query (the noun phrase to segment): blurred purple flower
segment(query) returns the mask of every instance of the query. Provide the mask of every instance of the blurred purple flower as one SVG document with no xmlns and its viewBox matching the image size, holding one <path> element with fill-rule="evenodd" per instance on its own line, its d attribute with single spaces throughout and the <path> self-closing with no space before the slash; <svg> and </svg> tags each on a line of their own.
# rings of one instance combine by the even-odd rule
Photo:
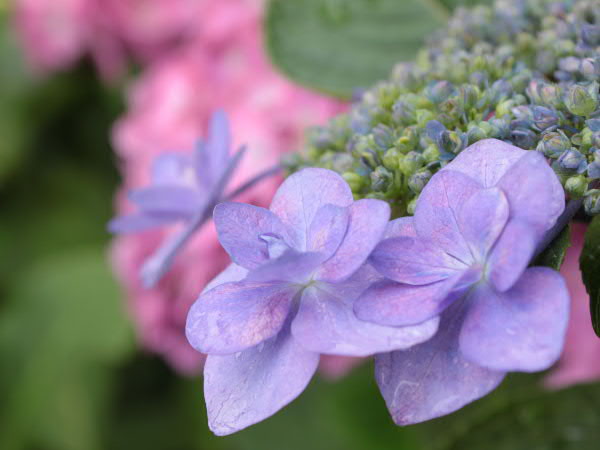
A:
<svg viewBox="0 0 600 450">
<path fill-rule="evenodd" d="M 316 370 L 320 354 L 363 356 L 409 347 L 430 338 L 437 328 L 437 317 L 418 325 L 401 328 L 388 327 L 360 321 L 353 315 L 353 300 L 378 276 L 364 262 L 383 235 L 389 219 L 389 206 L 383 201 L 367 199 L 354 202 L 349 186 L 338 174 L 324 169 L 306 169 L 287 178 L 277 192 L 269 210 L 240 203 L 222 203 L 215 208 L 214 217 L 220 241 L 234 263 L 208 286 L 189 312 L 186 331 L 189 342 L 199 351 L 208 354 L 205 367 L 205 394 L 210 428 L 217 435 L 230 434 L 269 417 L 298 396 L 304 389 Z"/>
<path fill-rule="evenodd" d="M 564 280 L 556 271 L 541 267 L 528 268 L 543 234 L 554 224 L 564 208 L 564 197 L 559 181 L 540 153 L 522 150 L 497 140 L 484 140 L 466 149 L 450 164 L 431 179 L 419 198 L 414 218 L 404 218 L 394 222 L 392 237 L 381 242 L 370 257 L 371 264 L 387 279 L 373 284 L 354 304 L 358 318 L 389 326 L 411 326 L 436 317 L 440 318 L 439 331 L 431 340 L 406 350 L 376 356 L 376 378 L 394 420 L 400 425 L 416 423 L 450 413 L 494 390 L 508 371 L 538 371 L 550 367 L 560 356 L 568 319 L 569 297 Z"/>
<path fill-rule="evenodd" d="M 231 138 L 227 116 L 223 111 L 216 111 L 212 117 L 206 141 L 199 141 L 193 157 L 176 153 L 165 153 L 156 158 L 152 173 L 152 182 L 150 186 L 132 191 L 129 196 L 130 200 L 138 206 L 139 211 L 134 214 L 118 217 L 109 223 L 109 230 L 114 233 L 130 233 L 183 221 L 186 225 L 181 232 L 165 243 L 152 257 L 147 260 L 142 269 L 142 278 L 147 286 L 153 286 L 166 271 L 175 255 L 188 238 L 208 219 L 215 204 L 222 200 L 225 190 L 244 152 L 244 147 L 231 157 L 229 151 Z"/>
</svg>

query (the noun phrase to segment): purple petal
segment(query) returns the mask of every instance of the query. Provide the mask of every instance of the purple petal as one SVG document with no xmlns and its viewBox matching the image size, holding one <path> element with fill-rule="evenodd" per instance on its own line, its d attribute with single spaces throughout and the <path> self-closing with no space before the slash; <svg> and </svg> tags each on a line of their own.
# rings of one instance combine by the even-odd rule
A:
<svg viewBox="0 0 600 450">
<path fill-rule="evenodd" d="M 465 357 L 476 363 L 494 370 L 531 372 L 547 369 L 557 360 L 561 353 L 568 320 L 569 306 L 569 297 L 565 282 L 560 274 L 548 268 L 535 267 L 527 270 L 512 289 L 502 294 L 488 287 L 481 286 L 470 295 L 470 306 L 460 336 L 460 347 Z"/>
<path fill-rule="evenodd" d="M 413 285 L 423 285 L 443 280 L 456 275 L 457 271 L 466 269 L 466 265 L 446 253 L 434 243 L 417 238 L 405 237 L 397 237 L 384 240 L 376 247 L 369 259 L 370 263 L 374 266 L 377 271 L 386 277 L 395 281 Z"/>
<path fill-rule="evenodd" d="M 536 249 L 537 242 L 536 229 L 530 225 L 517 220 L 510 220 L 501 235 L 488 258 L 489 278 L 494 287 L 499 291 L 503 292 L 511 288 L 518 280 L 529 265 Z"/>
<path fill-rule="evenodd" d="M 163 226 L 172 223 L 178 219 L 169 215 L 132 214 L 131 215 L 116 217 L 109 222 L 108 227 L 109 232 L 122 234 L 142 231 Z"/>
<path fill-rule="evenodd" d="M 482 262 L 487 257 L 488 253 L 502 232 L 509 216 L 509 205 L 505 196 L 501 190 L 496 188 L 490 188 L 479 191 L 469 198 L 462 207 L 460 211 L 458 220 L 461 231 L 467 242 L 475 258 Z"/>
<path fill-rule="evenodd" d="M 501 179 L 498 183 L 498 187 L 502 188 L 508 198 L 511 210 L 511 218 L 528 222 L 539 228 L 540 235 L 553 226 L 565 207 L 565 193 L 557 176 L 540 152 L 532 151 L 526 151 L 524 155 L 519 159 Z"/>
<path fill-rule="evenodd" d="M 461 152 L 444 170 L 458 171 L 476 180 L 485 187 L 492 187 L 496 186 L 502 188 L 508 198 L 511 210 L 511 218 L 528 221 L 540 227 L 542 232 L 551 227 L 564 208 L 564 191 L 556 175 L 544 158 L 539 152 L 527 151 L 501 141 L 493 139 L 486 139 L 473 144 Z"/>
<path fill-rule="evenodd" d="M 129 199 L 134 203 L 138 205 L 141 210 L 154 214 L 167 214 L 176 215 L 182 218 L 188 218 L 202 206 L 203 202 L 199 193 L 191 188 L 179 186 L 151 186 L 138 190 L 134 190 L 129 193 Z"/>
<path fill-rule="evenodd" d="M 154 160 L 152 167 L 152 183 L 155 185 L 184 185 L 191 186 L 195 185 L 193 174 L 193 170 L 189 156 L 185 154 L 177 153 L 163 153 Z"/>
<path fill-rule="evenodd" d="M 227 168 L 231 143 L 231 138 L 228 119 L 226 113 L 220 110 L 216 110 L 213 114 L 210 121 L 208 135 L 205 142 L 199 142 L 196 154 L 196 170 L 198 183 L 208 189 L 213 188 Z"/>
<path fill-rule="evenodd" d="M 399 425 L 407 425 L 422 422 L 454 412 L 469 403 L 484 396 L 497 387 L 504 377 L 504 372 L 493 371 L 467 361 L 461 354 L 458 345 L 458 335 L 463 318 L 461 311 L 464 302 L 456 302 L 442 317 L 437 334 L 430 340 L 407 350 L 377 355 L 375 359 L 375 377 L 394 422 Z"/>
<path fill-rule="evenodd" d="M 465 263 L 472 263 L 473 257 L 463 236 L 457 221 L 459 212 L 462 206 L 473 194 L 481 189 L 481 185 L 473 179 L 463 174 L 449 170 L 443 170 L 433 176 L 422 192 L 417 203 L 414 219 L 418 236 L 436 245 L 442 250 Z"/>
<path fill-rule="evenodd" d="M 208 355 L 204 371 L 204 391 L 210 429 L 217 435 L 225 435 L 233 433 L 270 417 L 297 397 L 306 387 L 316 370 L 319 360 L 319 354 L 304 350 L 292 337 L 287 325 L 277 336 L 257 346 L 235 355 L 221 356 Z"/>
<path fill-rule="evenodd" d="M 186 335 L 192 347 L 203 353 L 214 354 L 231 354 L 254 346 L 272 337 L 280 331 L 289 313 L 293 297 L 297 292 L 297 288 L 277 282 L 264 283 L 247 281 L 239 281 L 220 285 L 202 294 L 192 306 L 187 316 Z"/>
<path fill-rule="evenodd" d="M 307 238 L 309 228 L 317 212 L 323 205 L 330 204 L 345 207 L 350 206 L 353 201 L 351 190 L 343 178 L 334 172 L 329 170 L 317 168 L 308 168 L 293 174 L 287 178 L 279 188 L 270 207 L 271 211 L 277 215 L 293 234 L 292 238 L 298 245 L 297 249 L 303 251 L 307 249 Z"/>
<path fill-rule="evenodd" d="M 244 279 L 248 274 L 248 270 L 236 264 L 232 263 L 218 275 L 209 282 L 203 289 L 202 294 L 219 285 L 227 283 L 240 281 Z"/>
<path fill-rule="evenodd" d="M 496 139 L 484 139 L 471 145 L 458 154 L 450 164 L 443 170 L 450 170 L 460 172 L 472 178 L 477 181 L 484 187 L 493 187 L 497 185 L 500 180 L 511 168 L 527 151 L 521 149 L 512 145 Z"/>
<path fill-rule="evenodd" d="M 331 285 L 320 287 L 313 287 L 305 289 L 302 296 L 300 308 L 292 324 L 292 334 L 305 349 L 320 353 L 353 356 L 367 356 L 372 354 L 406 348 L 429 339 L 436 332 L 438 322 L 437 318 L 416 326 L 399 328 L 382 326 L 358 320 L 354 315 L 352 305 L 357 292 L 341 289 L 336 285 Z"/>
<path fill-rule="evenodd" d="M 317 212 L 312 222 L 308 231 L 308 251 L 320 252 L 329 257 L 335 253 L 345 236 L 349 221 L 349 209 L 329 204 L 321 207 Z"/>
<path fill-rule="evenodd" d="M 384 235 L 384 239 L 395 237 L 418 237 L 414 225 L 414 217 L 402 217 L 397 219 L 396 219 L 389 222 L 386 228 L 386 231 Z"/>
<path fill-rule="evenodd" d="M 282 281 L 300 284 L 309 283 L 319 265 L 323 262 L 324 258 L 323 254 L 310 252 L 306 253 L 300 253 L 293 250 L 289 250 L 277 259 L 270 260 L 259 267 L 249 272 L 246 280 L 259 281 Z"/>
<path fill-rule="evenodd" d="M 219 241 L 235 263 L 249 269 L 255 268 L 269 260 L 268 244 L 261 236 L 266 235 L 276 237 L 286 241 L 287 235 L 285 227 L 276 215 L 266 209 L 242 203 L 226 202 L 217 205 L 214 210 L 213 217 L 218 233 Z"/>
<path fill-rule="evenodd" d="M 324 263 L 316 275 L 316 279 L 331 281 L 338 281 L 348 278 L 363 264 L 381 239 L 387 227 L 390 211 L 389 205 L 383 201 L 371 199 L 364 199 L 353 203 L 350 207 L 350 218 L 347 232 L 342 243 L 333 256 Z"/>
<path fill-rule="evenodd" d="M 415 286 L 397 283 L 386 280 L 376 282 L 364 292 L 354 304 L 354 311 L 359 319 L 387 326 L 404 326 L 418 324 L 430 319 L 440 314 L 451 304 L 463 295 L 472 284 L 477 281 L 480 275 L 478 271 L 466 271 L 443 281 L 420 286 Z"/>
</svg>

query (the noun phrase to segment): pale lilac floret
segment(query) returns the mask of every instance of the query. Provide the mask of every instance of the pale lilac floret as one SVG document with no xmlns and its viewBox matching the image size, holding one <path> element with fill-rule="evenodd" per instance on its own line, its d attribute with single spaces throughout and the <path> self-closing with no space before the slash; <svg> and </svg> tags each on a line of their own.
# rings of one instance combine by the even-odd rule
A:
<svg viewBox="0 0 600 450">
<path fill-rule="evenodd" d="M 109 225 L 110 232 L 118 233 L 130 233 L 183 221 L 190 221 L 209 200 L 212 196 L 220 196 L 232 174 L 232 170 L 228 170 L 232 163 L 238 162 L 230 154 L 230 132 L 226 113 L 217 110 L 212 117 L 206 141 L 199 141 L 193 154 L 175 153 L 164 153 L 155 159 L 152 169 L 151 186 L 131 191 L 128 198 L 137 206 L 138 211 L 130 215 L 114 218 Z"/>
<path fill-rule="evenodd" d="M 354 304 L 358 318 L 385 325 L 396 326 L 415 325 L 435 317 L 440 317 L 439 330 L 431 340 L 403 351 L 391 352 L 376 356 L 376 379 L 394 420 L 400 425 L 416 423 L 450 413 L 492 391 L 509 371 L 533 372 L 549 368 L 560 355 L 567 323 L 569 298 L 565 283 L 557 272 L 545 267 L 528 267 L 544 233 L 553 226 L 564 208 L 564 195 L 557 178 L 540 153 L 522 150 L 497 140 L 484 140 L 464 150 L 455 160 L 431 179 L 419 198 L 414 217 L 393 221 L 388 234 L 371 255 L 370 262 L 386 278 L 373 284 Z"/>
<path fill-rule="evenodd" d="M 225 190 L 245 150 L 241 148 L 234 155 L 230 155 L 231 138 L 227 115 L 222 111 L 216 111 L 211 118 L 207 139 L 199 141 L 193 154 L 165 153 L 156 158 L 152 169 L 151 186 L 131 191 L 128 198 L 137 206 L 138 211 L 132 214 L 115 218 L 109 224 L 109 230 L 114 233 L 131 233 L 182 222 L 184 228 L 172 236 L 145 262 L 140 273 L 144 286 L 153 287 L 167 271 L 177 253 L 191 236 L 210 216 L 211 211 L 215 204 L 223 199 Z"/>
<path fill-rule="evenodd" d="M 409 327 L 388 327 L 358 320 L 353 313 L 353 301 L 378 275 L 364 262 L 385 233 L 390 213 L 388 203 L 372 199 L 354 201 L 347 183 L 334 172 L 323 169 L 304 169 L 286 179 L 278 191 L 269 210 L 239 203 L 222 203 L 215 208 L 214 217 L 220 241 L 231 257 L 234 263 L 207 287 L 189 312 L 186 333 L 191 346 L 208 355 L 205 370 L 205 394 L 210 428 L 218 435 L 230 434 L 269 417 L 295 398 L 303 391 L 317 368 L 320 354 L 363 356 L 410 347 L 431 337 L 437 329 L 437 317 Z"/>
</svg>

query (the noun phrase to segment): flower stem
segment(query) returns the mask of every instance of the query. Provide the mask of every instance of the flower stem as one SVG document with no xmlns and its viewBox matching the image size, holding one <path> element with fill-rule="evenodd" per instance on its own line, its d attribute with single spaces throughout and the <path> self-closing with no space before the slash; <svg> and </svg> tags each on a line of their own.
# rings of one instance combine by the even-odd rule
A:
<svg viewBox="0 0 600 450">
<path fill-rule="evenodd" d="M 193 217 L 184 229 L 169 238 L 143 265 L 140 274 L 143 286 L 148 289 L 154 287 L 168 271 L 172 265 L 175 257 L 184 246 L 201 227 L 212 217 L 212 213 L 216 205 L 221 202 L 230 200 L 234 198 L 263 180 L 278 173 L 282 169 L 279 165 L 266 170 L 257 175 L 249 180 L 230 194 L 222 197 L 216 195 L 224 190 L 223 185 L 230 179 L 231 175 L 237 166 L 244 152 L 242 148 L 233 158 L 227 170 L 223 175 L 220 185 L 215 190 L 215 192 L 202 207 Z"/>
</svg>

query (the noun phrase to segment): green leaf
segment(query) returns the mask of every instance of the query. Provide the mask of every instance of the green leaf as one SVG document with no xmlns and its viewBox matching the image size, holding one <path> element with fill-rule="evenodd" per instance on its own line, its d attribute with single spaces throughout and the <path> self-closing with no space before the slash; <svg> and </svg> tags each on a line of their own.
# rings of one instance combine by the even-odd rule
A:
<svg viewBox="0 0 600 450">
<path fill-rule="evenodd" d="M 600 439 L 600 429 L 597 425 L 600 420 L 600 384 L 577 387 L 559 391 L 550 392 L 543 389 L 539 377 L 522 374 L 510 374 L 500 387 L 489 395 L 452 414 L 414 427 L 419 433 L 425 449 L 434 450 L 595 450 Z"/>
<path fill-rule="evenodd" d="M 595 332 L 600 338 L 600 242 L 600 216 L 596 216 L 590 224 L 586 232 L 584 245 L 580 259 L 580 266 L 583 280 L 590 298 L 590 308 L 592 323 Z"/>
<path fill-rule="evenodd" d="M 350 98 L 355 89 L 368 87 L 374 83 L 387 77 L 394 64 L 400 61 L 413 59 L 426 36 L 444 23 L 445 8 L 436 3 L 417 0 L 354 0 L 350 1 L 336 0 L 271 0 L 266 14 L 266 42 L 273 61 L 288 76 L 301 84 L 341 97 Z"/>
<path fill-rule="evenodd" d="M 281 71 L 298 83 L 343 98 L 350 98 L 356 89 L 369 87 L 375 83 L 387 78 L 394 65 L 399 62 L 412 60 L 428 35 L 444 25 L 454 7 L 479 3 L 492 3 L 490 0 L 276 0 L 271 0 L 268 6 L 265 24 L 266 43 L 272 60 Z"/>
<path fill-rule="evenodd" d="M 570 240 L 571 234 L 571 226 L 567 225 L 561 232 L 539 256 L 535 260 L 532 265 L 535 266 L 543 266 L 551 268 L 558 271 L 562 265 L 567 251 L 571 244 Z"/>
<path fill-rule="evenodd" d="M 79 398 L 84 391 L 88 397 L 97 389 L 104 390 L 109 367 L 119 362 L 130 351 L 132 342 L 129 324 L 123 309 L 120 291 L 107 265 L 105 250 L 101 247 L 71 251 L 38 261 L 14 281 L 15 288 L 9 291 L 0 320 L 0 353 L 4 360 L 0 368 L 0 395 L 3 399 L 0 409 L 0 449 L 22 448 L 41 438 L 40 434 L 51 436 L 53 440 L 74 439 L 87 445 L 68 445 L 63 442 L 55 448 L 98 448 L 97 406 L 103 396 Z M 76 418 L 81 424 L 74 435 L 48 432 L 57 427 L 64 429 L 69 427 L 75 410 L 80 410 Z"/>
</svg>

